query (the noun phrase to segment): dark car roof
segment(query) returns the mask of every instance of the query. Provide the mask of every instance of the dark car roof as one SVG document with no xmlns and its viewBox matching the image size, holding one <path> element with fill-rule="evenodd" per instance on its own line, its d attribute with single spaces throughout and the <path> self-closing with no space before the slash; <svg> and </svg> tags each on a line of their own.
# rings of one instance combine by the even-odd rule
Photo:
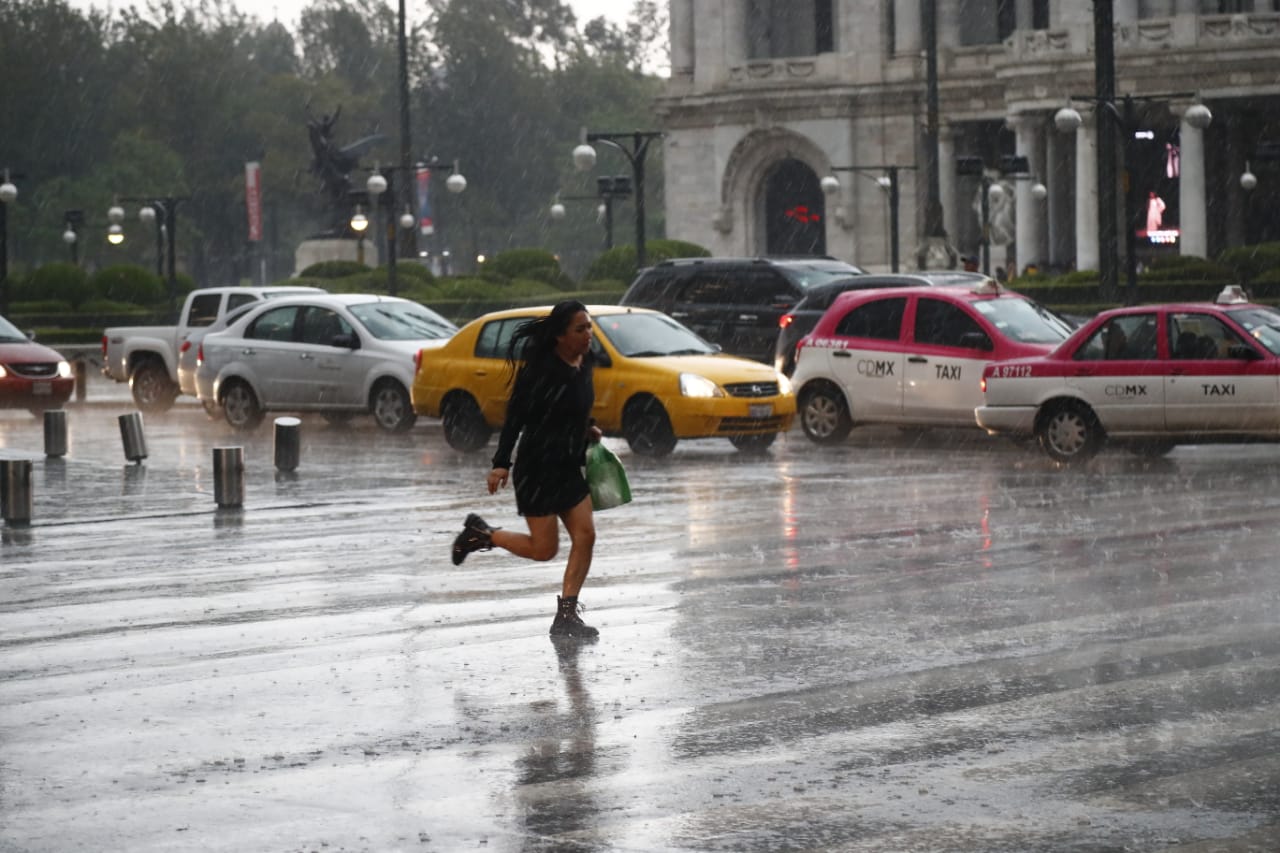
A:
<svg viewBox="0 0 1280 853">
<path fill-rule="evenodd" d="M 783 257 L 756 256 L 752 257 L 694 257 L 665 259 L 652 265 L 651 269 L 669 267 L 702 266 L 707 267 L 736 267 L 754 265 L 764 266 L 803 267 L 826 269 L 837 268 L 841 269 L 850 268 L 860 273 L 861 269 L 854 265 L 830 256 L 787 256 Z"/>
</svg>

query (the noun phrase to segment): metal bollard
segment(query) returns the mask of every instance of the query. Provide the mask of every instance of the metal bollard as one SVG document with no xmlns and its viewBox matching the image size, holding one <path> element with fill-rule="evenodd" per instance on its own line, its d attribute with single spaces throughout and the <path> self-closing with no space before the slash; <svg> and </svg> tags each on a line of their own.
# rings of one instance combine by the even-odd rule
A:
<svg viewBox="0 0 1280 853">
<path fill-rule="evenodd" d="M 243 505 L 245 493 L 244 480 L 244 466 L 243 447 L 219 447 L 213 449 L 213 471 L 216 503 L 220 507 L 239 507 Z"/>
<path fill-rule="evenodd" d="M 139 463 L 148 456 L 141 413 L 136 412 L 124 415 L 118 417 L 125 458 L 132 462 Z"/>
<path fill-rule="evenodd" d="M 45 456 L 53 458 L 58 458 L 66 455 L 67 449 L 67 420 L 65 410 L 46 410 L 43 414 Z"/>
<path fill-rule="evenodd" d="M 30 460 L 0 460 L 0 511 L 6 524 L 14 526 L 25 526 L 29 524 L 32 516 L 32 464 Z"/>
<path fill-rule="evenodd" d="M 73 361 L 73 370 L 75 386 L 75 398 L 77 402 L 85 402 L 87 394 L 87 367 L 86 360 L 82 358 L 78 358 Z"/>
<path fill-rule="evenodd" d="M 282 472 L 292 472 L 298 467 L 300 460 L 300 419 L 293 417 L 281 417 L 274 420 L 274 461 L 276 469 Z"/>
</svg>

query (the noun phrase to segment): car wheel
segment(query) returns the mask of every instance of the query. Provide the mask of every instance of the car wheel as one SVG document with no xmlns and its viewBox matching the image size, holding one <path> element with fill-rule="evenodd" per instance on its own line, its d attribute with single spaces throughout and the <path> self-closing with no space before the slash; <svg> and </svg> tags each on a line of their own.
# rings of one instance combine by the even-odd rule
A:
<svg viewBox="0 0 1280 853">
<path fill-rule="evenodd" d="M 262 422 L 265 413 L 252 389 L 244 381 L 234 381 L 227 386 L 223 392 L 221 401 L 224 417 L 228 424 L 237 430 L 246 431 L 254 429 Z"/>
<path fill-rule="evenodd" d="M 375 421 L 379 427 L 390 432 L 403 432 L 408 430 L 415 424 L 417 416 L 413 409 L 408 391 L 396 381 L 382 381 L 375 386 L 371 395 L 371 408 Z"/>
<path fill-rule="evenodd" d="M 659 401 L 651 397 L 643 397 L 629 402 L 623 412 L 623 433 L 632 451 L 640 455 L 655 457 L 662 457 L 671 453 L 678 442 L 666 411 Z"/>
<path fill-rule="evenodd" d="M 138 408 L 145 413 L 161 413 L 171 408 L 178 394 L 179 389 L 172 381 L 162 363 L 153 359 L 149 359 L 139 363 L 133 370 L 129 378 L 131 395 Z"/>
<path fill-rule="evenodd" d="M 738 451 L 748 454 L 756 454 L 765 452 L 774 442 L 777 437 L 777 433 L 736 436 L 732 436 L 729 440 Z"/>
<path fill-rule="evenodd" d="M 844 440 L 852 429 L 852 420 L 843 396 L 834 386 L 824 384 L 804 390 L 799 405 L 802 428 L 809 439 L 818 444 L 834 444 Z"/>
<path fill-rule="evenodd" d="M 447 397 L 442 406 L 441 416 L 445 440 L 453 449 L 464 452 L 473 452 L 481 449 L 487 444 L 492 434 L 492 430 L 484 420 L 480 407 L 473 398 L 466 394 L 457 393 Z"/>
<path fill-rule="evenodd" d="M 1091 409 L 1081 403 L 1058 403 L 1048 409 L 1040 419 L 1036 435 L 1043 450 L 1056 462 L 1066 465 L 1083 463 L 1095 455 L 1103 441 L 1103 431 Z"/>
</svg>

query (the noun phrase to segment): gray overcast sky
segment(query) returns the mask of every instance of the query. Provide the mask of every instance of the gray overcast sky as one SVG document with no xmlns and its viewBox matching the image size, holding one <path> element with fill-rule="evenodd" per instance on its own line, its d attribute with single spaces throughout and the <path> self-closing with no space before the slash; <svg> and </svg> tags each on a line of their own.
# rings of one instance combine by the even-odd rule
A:
<svg viewBox="0 0 1280 853">
<path fill-rule="evenodd" d="M 295 24 L 301 11 L 311 4 L 309 0 L 235 0 L 233 4 L 242 10 L 268 20 L 275 16 L 287 25 Z M 574 10 L 580 25 L 593 18 L 603 16 L 618 24 L 624 23 L 631 6 L 630 0 L 567 0 L 567 4 Z M 68 0 L 73 7 L 82 8 L 96 7 L 102 9 L 131 5 L 129 1 L 115 2 L 110 0 Z M 415 7 L 419 4 L 414 0 L 408 0 L 407 11 L 411 20 L 415 15 Z M 392 6 L 396 5 L 395 0 L 389 0 Z"/>
</svg>

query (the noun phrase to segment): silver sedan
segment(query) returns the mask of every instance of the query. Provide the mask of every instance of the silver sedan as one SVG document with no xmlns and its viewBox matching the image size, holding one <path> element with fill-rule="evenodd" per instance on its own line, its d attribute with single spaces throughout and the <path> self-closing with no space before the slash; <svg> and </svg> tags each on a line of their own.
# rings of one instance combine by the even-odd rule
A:
<svg viewBox="0 0 1280 853">
<path fill-rule="evenodd" d="M 411 300 L 372 294 L 321 294 L 278 298 L 248 311 L 222 331 L 208 334 L 199 344 L 196 373 L 197 394 L 206 408 L 220 407 L 227 422 L 236 429 L 249 430 L 258 426 L 268 411 L 318 412 L 337 424 L 359 414 L 372 414 L 380 427 L 389 431 L 405 431 L 416 422 L 409 394 L 415 367 L 415 355 L 421 348 L 439 346 L 456 332 L 458 327 L 437 313 Z"/>
</svg>

